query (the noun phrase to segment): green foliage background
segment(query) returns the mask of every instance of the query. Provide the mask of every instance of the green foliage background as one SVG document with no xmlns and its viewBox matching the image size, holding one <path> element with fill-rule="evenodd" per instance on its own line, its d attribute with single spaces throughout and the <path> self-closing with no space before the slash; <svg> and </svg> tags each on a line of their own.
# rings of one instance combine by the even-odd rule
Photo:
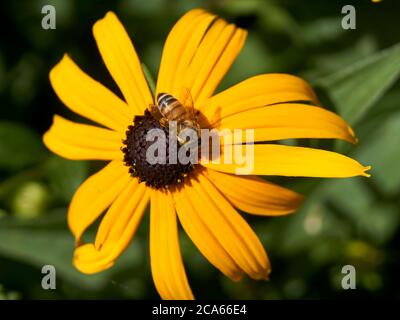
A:
<svg viewBox="0 0 400 320">
<path fill-rule="evenodd" d="M 198 253 L 186 235 L 181 234 L 181 247 L 192 287 L 197 298 L 230 298 L 263 299 L 399 297 L 400 191 L 400 170 L 397 166 L 400 160 L 400 86 L 397 81 L 400 71 L 399 1 L 387 0 L 375 4 L 367 0 L 330 1 L 310 0 L 228 0 L 210 1 L 124 0 L 114 1 L 33 0 L 29 1 L 1 1 L 0 18 L 4 25 L 0 45 L 0 299 L 158 298 L 151 279 L 148 251 L 148 215 L 143 222 L 133 243 L 113 268 L 98 275 L 88 276 L 79 273 L 71 265 L 73 240 L 66 226 L 66 209 L 75 190 L 85 178 L 104 164 L 63 160 L 47 151 L 41 141 L 41 136 L 50 125 L 53 114 L 58 113 L 72 119 L 80 120 L 63 106 L 50 87 L 48 73 L 65 52 L 69 52 L 84 70 L 119 94 L 99 56 L 91 32 L 92 24 L 109 10 L 116 11 L 133 39 L 138 52 L 152 74 L 156 75 L 164 39 L 175 21 L 191 7 L 205 7 L 249 30 L 249 37 L 245 47 L 219 90 L 256 74 L 271 72 L 284 72 L 303 76 L 315 86 L 325 106 L 336 111 L 353 125 L 360 141 L 355 147 L 333 141 L 290 141 L 302 145 L 327 148 L 349 154 L 364 164 L 373 166 L 372 178 L 332 179 L 285 178 L 273 179 L 307 196 L 306 202 L 296 214 L 278 218 L 262 218 L 246 216 L 266 246 L 273 265 L 273 273 L 269 282 L 258 282 L 247 279 L 234 283 L 223 277 Z M 41 267 L 47 263 L 57 268 L 57 290 L 44 291 L 41 287 Z M 54 5 L 57 11 L 57 30 L 41 29 L 41 9 L 44 4 Z M 357 290 L 341 289 L 341 267 L 347 264 L 354 265 L 357 271 Z M 357 15 L 357 30 L 341 29 L 341 8 L 346 4 L 355 5 Z"/>
</svg>

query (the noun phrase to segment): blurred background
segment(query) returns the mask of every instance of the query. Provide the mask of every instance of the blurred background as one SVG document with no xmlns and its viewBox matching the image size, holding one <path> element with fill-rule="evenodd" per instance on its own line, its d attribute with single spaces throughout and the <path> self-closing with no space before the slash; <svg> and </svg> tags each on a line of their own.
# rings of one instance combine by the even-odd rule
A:
<svg viewBox="0 0 400 320">
<path fill-rule="evenodd" d="M 147 214 L 132 244 L 112 269 L 93 276 L 82 275 L 71 266 L 73 239 L 66 225 L 66 209 L 74 192 L 83 180 L 105 163 L 68 161 L 51 154 L 42 144 L 41 135 L 49 128 L 53 114 L 60 114 L 72 120 L 81 120 L 61 104 L 50 86 L 47 73 L 67 51 L 87 73 L 119 94 L 97 52 L 91 30 L 92 24 L 109 10 L 116 12 L 128 31 L 142 60 L 153 75 L 157 73 L 163 42 L 174 23 L 183 13 L 194 7 L 206 8 L 249 30 L 248 42 L 218 91 L 255 74 L 271 72 L 291 73 L 305 77 L 316 89 L 324 105 L 338 113 L 353 125 L 360 141 L 355 147 L 334 141 L 286 141 L 292 144 L 325 148 L 349 154 L 365 165 L 372 165 L 372 178 L 330 179 L 288 178 L 272 179 L 305 195 L 307 200 L 297 214 L 276 218 L 262 218 L 245 215 L 264 243 L 272 262 L 273 271 L 269 282 L 257 282 L 246 278 L 236 284 L 225 278 L 202 257 L 185 234 L 181 232 L 181 246 L 190 282 L 197 298 L 269 299 L 356 298 L 399 297 L 400 235 L 400 147 L 400 86 L 397 81 L 400 71 L 399 0 L 385 0 L 375 4 L 369 0 L 349 1 L 291 0 L 221 0 L 217 1 L 153 0 L 85 1 L 71 0 L 31 0 L 27 1 L 1 1 L 0 18 L 3 23 L 0 45 L 0 299 L 64 299 L 109 298 L 135 299 L 158 298 L 150 275 Z M 57 290 L 43 290 L 41 286 L 41 267 L 46 264 L 55 265 L 57 272 Z M 341 26 L 342 6 L 352 4 L 356 10 L 356 30 L 344 30 Z M 342 266 L 351 264 L 356 268 L 356 290 L 342 290 Z M 43 30 L 41 9 L 48 3 L 56 8 L 56 30 Z"/>
</svg>

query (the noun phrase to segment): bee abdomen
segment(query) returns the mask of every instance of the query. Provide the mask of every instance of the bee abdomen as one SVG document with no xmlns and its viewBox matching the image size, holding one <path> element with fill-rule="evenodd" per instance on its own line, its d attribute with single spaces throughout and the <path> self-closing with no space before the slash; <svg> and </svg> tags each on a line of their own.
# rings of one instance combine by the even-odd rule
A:
<svg viewBox="0 0 400 320">
<path fill-rule="evenodd" d="M 165 93 L 159 93 L 157 97 L 157 102 L 161 113 L 169 120 L 176 120 L 183 116 L 186 112 L 179 101 L 173 96 L 169 94 Z"/>
<path fill-rule="evenodd" d="M 170 105 L 175 103 L 179 101 L 176 98 L 169 94 L 165 93 L 159 93 L 157 97 L 157 102 L 160 108 L 163 109 L 164 109 Z"/>
</svg>

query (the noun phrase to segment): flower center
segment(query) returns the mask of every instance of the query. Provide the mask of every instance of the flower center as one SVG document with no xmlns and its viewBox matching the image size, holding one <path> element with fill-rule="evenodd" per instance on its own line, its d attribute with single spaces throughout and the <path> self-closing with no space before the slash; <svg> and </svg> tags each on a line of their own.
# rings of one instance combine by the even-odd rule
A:
<svg viewBox="0 0 400 320">
<path fill-rule="evenodd" d="M 147 186 L 157 189 L 164 188 L 182 183 L 184 179 L 193 169 L 194 165 L 190 163 L 182 165 L 179 161 L 175 164 L 165 163 L 157 163 L 153 164 L 148 161 L 147 156 L 147 149 L 155 142 L 146 140 L 148 132 L 153 129 L 159 129 L 163 131 L 165 135 L 166 145 L 165 149 L 166 155 L 166 159 L 169 159 L 169 129 L 160 125 L 159 121 L 153 118 L 149 111 L 146 110 L 144 116 L 135 116 L 134 120 L 134 124 L 129 126 L 126 132 L 126 138 L 123 142 L 125 146 L 122 150 L 124 154 L 124 159 L 125 165 L 129 167 L 129 173 L 134 177 L 138 177 L 140 182 L 145 182 Z M 178 145 L 178 151 L 182 147 Z"/>
</svg>

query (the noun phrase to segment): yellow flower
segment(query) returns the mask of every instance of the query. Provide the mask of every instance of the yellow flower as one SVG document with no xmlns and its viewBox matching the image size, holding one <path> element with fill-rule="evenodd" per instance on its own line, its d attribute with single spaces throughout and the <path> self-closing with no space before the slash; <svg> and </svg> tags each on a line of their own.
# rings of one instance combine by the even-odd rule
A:
<svg viewBox="0 0 400 320">
<path fill-rule="evenodd" d="M 104 62 L 123 95 L 124 101 L 86 74 L 66 54 L 50 73 L 51 84 L 61 101 L 73 111 L 101 125 L 102 127 L 72 122 L 55 115 L 53 124 L 43 138 L 47 147 L 55 153 L 68 159 L 107 160 L 109 164 L 84 182 L 73 197 L 68 214 L 68 224 L 77 241 L 73 263 L 82 272 L 90 274 L 110 268 L 130 243 L 150 201 L 150 251 L 152 276 L 160 296 L 165 299 L 189 299 L 193 298 L 183 265 L 178 240 L 177 215 L 184 230 L 200 251 L 215 267 L 232 280 L 239 280 L 244 273 L 255 279 L 267 279 L 270 272 L 270 264 L 266 253 L 258 237 L 234 207 L 252 214 L 268 216 L 284 215 L 295 211 L 303 199 L 299 194 L 268 182 L 256 176 L 239 176 L 234 173 L 239 164 L 198 164 L 181 183 L 163 188 L 150 187 L 140 180 L 124 162 L 124 153 L 134 152 L 135 141 L 125 146 L 128 133 L 140 131 L 133 119 L 142 119 L 146 108 L 154 101 L 134 48 L 124 28 L 114 13 L 108 12 L 104 18 L 96 22 L 93 28 L 94 37 Z M 221 130 L 226 128 L 255 129 L 255 142 L 270 141 L 293 138 L 336 138 L 355 143 L 354 134 L 345 121 L 333 113 L 317 106 L 318 101 L 311 87 L 303 80 L 294 76 L 282 74 L 267 74 L 255 76 L 215 95 L 214 91 L 230 67 L 245 42 L 247 32 L 198 8 L 184 15 L 171 30 L 165 44 L 158 76 L 156 93 L 164 92 L 177 96 L 182 87 L 190 88 L 195 107 L 203 117 L 202 124 Z M 263 143 L 254 145 L 254 175 L 271 175 L 322 177 L 348 177 L 360 175 L 369 176 L 365 172 L 370 167 L 364 167 L 351 158 L 332 152 L 316 149 Z M 81 238 L 86 229 L 104 213 L 94 243 L 84 243 Z"/>
</svg>

